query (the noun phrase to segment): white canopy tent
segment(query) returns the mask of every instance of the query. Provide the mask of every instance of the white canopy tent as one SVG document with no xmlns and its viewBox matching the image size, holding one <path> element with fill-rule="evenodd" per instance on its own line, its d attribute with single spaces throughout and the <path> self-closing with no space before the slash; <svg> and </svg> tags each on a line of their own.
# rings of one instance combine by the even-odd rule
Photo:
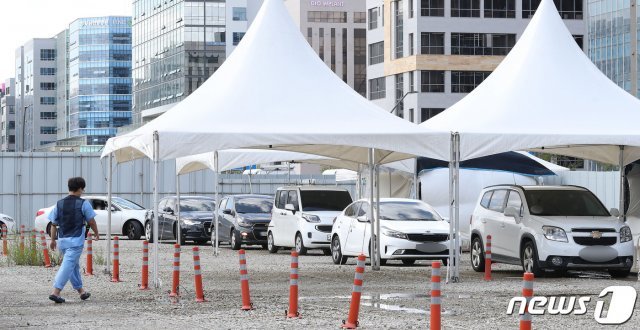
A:
<svg viewBox="0 0 640 330">
<path fill-rule="evenodd" d="M 158 161 L 207 152 L 238 148 L 257 148 L 291 150 L 358 162 L 373 167 L 379 164 L 403 159 L 418 155 L 448 160 L 449 152 L 436 152 L 436 145 L 450 146 L 450 133 L 417 126 L 390 114 L 359 95 L 331 71 L 308 44 L 289 15 L 281 0 L 266 0 L 242 41 L 216 73 L 191 95 L 155 120 L 130 133 L 108 139 L 102 156 L 113 155 L 118 163 L 142 157 L 153 158 L 156 182 Z M 154 281 L 157 285 L 157 244 L 154 244 Z M 374 245 L 374 268 L 378 267 L 379 254 Z M 154 214 L 157 215 L 157 191 L 154 191 Z M 157 235 L 157 220 L 152 231 Z"/>
<path fill-rule="evenodd" d="M 485 81 L 466 97 L 440 114 L 421 125 L 425 127 L 454 132 L 452 165 L 450 172 L 454 189 L 454 199 L 457 205 L 459 192 L 457 178 L 459 170 L 457 165 L 460 161 L 507 151 L 522 150 L 538 151 L 584 158 L 623 165 L 640 158 L 640 132 L 637 125 L 640 120 L 640 101 L 609 80 L 589 59 L 578 46 L 564 24 L 551 0 L 542 0 L 534 16 L 515 46 L 501 63 Z M 456 204 L 455 222 L 459 223 Z M 448 150 L 441 146 L 440 153 Z"/>
</svg>

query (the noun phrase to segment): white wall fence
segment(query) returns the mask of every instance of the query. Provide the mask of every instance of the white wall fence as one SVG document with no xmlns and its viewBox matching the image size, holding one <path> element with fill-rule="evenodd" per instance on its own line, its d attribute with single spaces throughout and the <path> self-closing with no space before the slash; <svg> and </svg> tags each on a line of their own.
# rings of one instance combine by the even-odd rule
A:
<svg viewBox="0 0 640 330">
<path fill-rule="evenodd" d="M 86 195 L 106 195 L 107 191 L 106 181 L 108 165 L 107 159 L 100 161 L 99 154 L 65 153 L 0 153 L 0 171 L 2 175 L 0 183 L 0 212 L 15 218 L 18 224 L 32 225 L 38 209 L 50 206 L 67 194 L 67 181 L 69 177 L 82 176 L 87 181 Z M 147 158 L 114 166 L 113 183 L 113 194 L 136 202 L 147 208 L 152 207 L 152 183 L 153 177 L 152 164 Z M 225 174 L 220 176 L 221 186 L 220 194 L 233 194 L 250 193 L 250 185 L 254 193 L 273 195 L 276 189 L 289 183 L 287 175 L 253 175 L 249 185 L 249 176 L 237 174 Z M 181 195 L 214 195 L 214 176 L 212 171 L 205 170 L 180 176 L 180 187 Z M 161 162 L 158 188 L 159 198 L 176 193 L 175 161 Z M 291 183 L 301 183 L 313 182 L 317 185 L 336 185 L 335 176 L 311 175 L 295 175 L 291 174 Z M 355 183 L 338 183 L 342 187 L 347 188 L 355 199 Z"/>
<path fill-rule="evenodd" d="M 608 209 L 613 208 L 619 208 L 620 182 L 620 176 L 619 171 L 600 172 L 590 171 L 567 171 L 562 173 L 557 177 L 545 177 L 544 181 L 546 185 L 553 184 L 576 185 L 585 187 L 594 192 Z"/>
</svg>

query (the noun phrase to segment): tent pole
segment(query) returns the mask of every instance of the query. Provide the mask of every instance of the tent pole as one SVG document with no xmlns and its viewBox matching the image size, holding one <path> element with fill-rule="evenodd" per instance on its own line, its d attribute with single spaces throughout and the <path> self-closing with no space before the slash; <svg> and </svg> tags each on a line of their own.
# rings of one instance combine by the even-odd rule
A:
<svg viewBox="0 0 640 330">
<path fill-rule="evenodd" d="M 460 268 L 460 250 L 461 246 L 460 225 L 459 209 L 460 177 L 460 137 L 459 133 L 455 133 L 455 139 L 454 137 L 455 145 L 455 194 L 454 198 L 455 202 L 454 208 L 455 218 L 455 240 L 456 244 L 455 249 L 454 278 L 455 282 L 460 282 L 460 276 L 459 272 Z"/>
<path fill-rule="evenodd" d="M 180 212 L 181 208 L 180 205 L 181 200 L 180 189 L 180 174 L 176 174 L 176 197 L 177 195 L 176 208 L 177 221 L 176 232 L 176 244 L 180 244 L 181 238 L 181 216 Z"/>
<path fill-rule="evenodd" d="M 214 212 L 213 217 L 214 217 L 213 221 L 215 222 L 215 250 L 214 252 L 215 256 L 219 256 L 219 240 L 218 236 L 219 230 L 218 232 L 219 226 L 218 216 L 219 198 L 219 170 L 218 151 L 215 151 L 214 156 L 215 178 L 215 201 Z"/>
<path fill-rule="evenodd" d="M 620 210 L 620 218 L 624 221 L 626 221 L 625 206 L 625 177 L 624 154 L 624 146 L 620 145 L 619 148 L 619 156 L 620 178 L 620 206 L 619 204 Z"/>
<path fill-rule="evenodd" d="M 454 207 L 453 203 L 454 203 L 454 164 L 454 136 L 452 132 L 450 143 L 451 143 L 450 148 L 449 173 L 449 259 L 447 267 L 447 282 L 452 279 L 452 266 L 454 259 L 454 252 L 455 248 L 454 239 L 454 225 L 453 221 Z"/>
<path fill-rule="evenodd" d="M 369 202 L 370 210 L 369 208 L 370 220 L 370 252 L 369 254 L 372 270 L 379 270 L 379 266 L 376 265 L 375 254 L 375 240 L 373 239 L 375 231 L 374 210 L 374 188 L 373 184 L 374 178 L 374 149 L 369 148 L 368 157 L 369 179 L 367 184 L 370 192 L 369 195 Z"/>
<path fill-rule="evenodd" d="M 159 230 L 158 225 L 158 217 L 159 213 L 158 206 L 158 193 L 159 171 L 159 135 L 157 131 L 154 131 L 153 136 L 153 167 L 154 171 L 153 186 L 153 198 L 154 216 L 152 226 L 153 224 L 153 231 L 152 235 L 153 239 L 153 284 L 155 288 L 159 288 L 160 286 L 158 275 L 158 262 L 159 258 L 158 253 Z"/>
<path fill-rule="evenodd" d="M 106 267 L 104 270 L 104 274 L 110 274 L 111 254 L 111 234 L 112 212 L 112 171 L 113 153 L 110 153 L 109 156 L 107 178 L 107 211 L 108 209 L 107 218 L 107 249 Z"/>
<path fill-rule="evenodd" d="M 376 264 L 379 270 L 381 263 L 381 241 L 380 218 L 380 165 L 376 163 L 375 167 L 376 171 L 376 210 L 375 214 L 376 222 L 375 220 L 376 226 L 376 241 L 375 250 Z"/>
<path fill-rule="evenodd" d="M 249 174 L 248 176 L 249 182 L 250 194 L 253 194 L 252 183 L 252 171 L 251 166 L 249 170 Z"/>
<path fill-rule="evenodd" d="M 356 188 L 356 198 L 358 201 L 361 197 L 361 167 L 359 163 L 358 165 L 357 175 Z"/>
</svg>

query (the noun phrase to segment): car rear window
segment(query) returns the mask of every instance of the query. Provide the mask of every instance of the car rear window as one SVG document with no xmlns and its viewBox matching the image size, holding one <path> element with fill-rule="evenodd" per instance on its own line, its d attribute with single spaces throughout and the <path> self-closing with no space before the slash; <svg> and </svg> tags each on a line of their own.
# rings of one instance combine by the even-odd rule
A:
<svg viewBox="0 0 640 330">
<path fill-rule="evenodd" d="M 610 216 L 608 211 L 594 194 L 586 190 L 550 190 L 531 190 L 525 191 L 525 197 L 531 214 L 541 216 Z"/>
<path fill-rule="evenodd" d="M 241 198 L 236 200 L 236 205 L 235 205 L 237 213 L 270 213 L 273 205 L 273 201 L 269 198 L 245 197 L 247 198 Z"/>
<path fill-rule="evenodd" d="M 301 190 L 302 211 L 343 211 L 352 201 L 350 194 L 346 191 L 316 190 Z"/>
</svg>

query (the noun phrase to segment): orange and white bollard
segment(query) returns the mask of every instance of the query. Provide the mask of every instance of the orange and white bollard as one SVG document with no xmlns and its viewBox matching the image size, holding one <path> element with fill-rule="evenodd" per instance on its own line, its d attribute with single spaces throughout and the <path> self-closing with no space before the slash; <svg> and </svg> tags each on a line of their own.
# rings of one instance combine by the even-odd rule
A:
<svg viewBox="0 0 640 330">
<path fill-rule="evenodd" d="M 144 240 L 146 241 L 143 241 L 143 255 L 142 262 L 141 281 L 140 290 L 147 290 L 149 289 L 148 282 L 148 250 L 149 252 L 148 245 L 148 241 Z"/>
<path fill-rule="evenodd" d="M 86 270 L 85 274 L 90 276 L 94 275 L 93 272 L 93 256 L 92 239 L 89 237 L 86 242 L 87 244 L 86 266 Z"/>
<path fill-rule="evenodd" d="M 196 294 L 196 302 L 205 302 L 207 301 L 204 297 L 202 281 L 201 269 L 199 253 L 199 248 L 194 246 L 193 251 L 194 273 L 194 282 Z"/>
<path fill-rule="evenodd" d="M 289 309 L 286 314 L 287 318 L 296 318 L 300 317 L 300 313 L 298 311 L 298 278 L 299 280 L 298 271 L 298 253 L 292 250 L 291 255 L 291 264 L 290 281 L 289 304 Z"/>
<path fill-rule="evenodd" d="M 119 239 L 118 237 L 114 237 L 113 248 L 113 267 L 112 278 L 111 282 L 120 282 L 119 275 Z"/>
<path fill-rule="evenodd" d="M 533 296 L 533 285 L 534 277 L 533 273 L 524 273 L 523 280 L 523 285 L 522 294 L 526 300 L 525 311 L 520 317 L 520 330 L 532 330 L 532 317 L 528 310 L 529 303 Z"/>
<path fill-rule="evenodd" d="M 9 255 L 8 248 L 8 244 L 7 239 L 8 241 L 7 234 L 7 228 L 6 226 L 2 226 L 3 247 L 3 255 L 7 256 Z"/>
<path fill-rule="evenodd" d="M 252 310 L 253 308 L 250 297 L 249 284 L 249 280 L 247 268 L 247 263 L 245 250 L 241 249 L 239 252 L 239 262 L 241 286 L 242 305 L 241 309 L 246 311 L 248 310 Z"/>
<path fill-rule="evenodd" d="M 179 292 L 179 287 L 180 265 L 180 257 L 181 249 L 179 244 L 175 244 L 174 247 L 173 273 L 172 286 L 172 287 L 171 291 L 169 295 L 171 297 L 178 297 L 179 295 L 178 290 Z"/>
<path fill-rule="evenodd" d="M 24 242 L 24 237 L 25 225 L 21 225 L 20 228 L 20 240 L 19 247 L 21 252 L 24 252 L 25 243 Z"/>
<path fill-rule="evenodd" d="M 36 229 L 32 229 L 31 232 L 32 232 L 31 239 L 31 243 L 30 241 L 31 247 L 31 248 L 35 250 L 37 245 L 37 231 Z"/>
<path fill-rule="evenodd" d="M 348 318 L 346 321 L 343 320 L 342 328 L 349 329 L 356 329 L 359 324 L 358 318 L 359 314 L 361 296 L 362 292 L 363 278 L 365 267 L 365 262 L 366 258 L 362 253 L 358 257 L 355 275 L 353 284 L 353 288 Z"/>
<path fill-rule="evenodd" d="M 484 280 L 487 281 L 491 281 L 491 268 L 492 264 L 491 245 L 492 247 L 491 239 L 492 239 L 491 235 L 487 235 L 486 241 L 485 254 L 485 269 Z"/>
<path fill-rule="evenodd" d="M 441 330 L 441 266 L 440 261 L 432 261 L 432 272 L 431 281 L 432 285 L 431 292 L 430 319 L 430 329 L 435 330 Z"/>
<path fill-rule="evenodd" d="M 51 267 L 51 263 L 49 253 L 47 246 L 47 242 L 44 231 L 42 231 L 40 232 L 41 236 L 41 242 L 43 249 L 44 268 L 49 268 Z"/>
</svg>

